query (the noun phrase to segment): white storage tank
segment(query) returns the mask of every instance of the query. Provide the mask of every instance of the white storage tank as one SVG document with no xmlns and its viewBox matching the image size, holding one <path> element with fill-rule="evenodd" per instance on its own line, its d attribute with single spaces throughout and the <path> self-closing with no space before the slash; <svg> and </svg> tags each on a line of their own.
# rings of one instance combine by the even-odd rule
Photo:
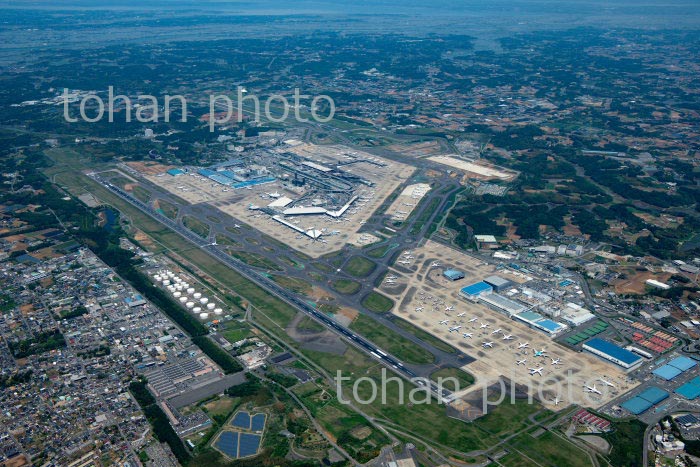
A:
<svg viewBox="0 0 700 467">
<path fill-rule="evenodd" d="M 187 288 L 186 293 L 190 295 L 194 293 L 195 289 L 190 287 L 191 288 Z"/>
<path fill-rule="evenodd" d="M 192 301 L 186 303 L 186 307 L 189 309 L 192 309 L 194 306 L 194 302 L 190 302 Z"/>
<path fill-rule="evenodd" d="M 206 307 L 209 310 L 213 310 L 215 308 L 215 304 L 213 303 L 208 303 Z"/>
<path fill-rule="evenodd" d="M 170 280 L 166 279 L 162 281 L 162 283 L 165 287 L 166 286 L 170 285 Z"/>
<path fill-rule="evenodd" d="M 200 299 L 200 303 L 203 304 L 207 304 L 209 300 L 207 297 L 203 297 Z"/>
<path fill-rule="evenodd" d="M 174 297 L 177 298 L 181 297 L 181 295 L 182 295 L 180 291 L 175 291 L 173 294 Z"/>
<path fill-rule="evenodd" d="M 179 301 L 182 303 L 183 303 L 187 302 L 187 298 L 188 297 L 183 296 L 179 297 Z"/>
<path fill-rule="evenodd" d="M 216 315 L 221 315 L 223 311 L 222 308 L 216 308 L 215 307 L 214 312 Z"/>
<path fill-rule="evenodd" d="M 202 296 L 203 295 L 199 292 L 195 292 L 197 293 L 194 293 L 193 297 L 196 299 L 200 299 Z"/>
<path fill-rule="evenodd" d="M 200 313 L 200 315 L 199 315 L 202 320 L 205 320 L 209 318 L 209 315 L 210 314 L 202 312 L 204 313 Z"/>
<path fill-rule="evenodd" d="M 201 307 L 194 307 L 192 311 L 195 313 L 198 313 L 202 311 Z"/>
</svg>

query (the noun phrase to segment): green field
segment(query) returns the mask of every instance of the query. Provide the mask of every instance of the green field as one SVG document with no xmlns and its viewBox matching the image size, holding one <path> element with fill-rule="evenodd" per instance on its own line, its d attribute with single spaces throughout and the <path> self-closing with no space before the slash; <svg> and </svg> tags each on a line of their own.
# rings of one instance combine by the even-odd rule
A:
<svg viewBox="0 0 700 467">
<path fill-rule="evenodd" d="M 169 202 L 163 200 L 159 200 L 158 203 L 159 208 L 165 216 L 172 220 L 176 219 L 179 210 L 177 206 Z"/>
<path fill-rule="evenodd" d="M 375 263 L 365 258 L 358 256 L 352 256 L 345 264 L 343 270 L 349 274 L 355 277 L 365 277 L 371 273 L 376 267 Z"/>
<path fill-rule="evenodd" d="M 338 279 L 331 284 L 331 287 L 338 292 L 342 294 L 349 295 L 356 293 L 361 288 L 361 284 L 355 281 L 348 279 Z"/>
<path fill-rule="evenodd" d="M 184 216 L 182 220 L 184 226 L 197 235 L 203 238 L 208 238 L 210 230 L 210 226 L 206 223 L 201 221 L 195 217 L 191 216 Z"/>
<path fill-rule="evenodd" d="M 383 295 L 373 291 L 366 295 L 361 302 L 363 306 L 367 309 L 376 313 L 384 313 L 389 311 L 393 307 L 394 303 L 391 299 Z"/>
<path fill-rule="evenodd" d="M 434 372 L 430 376 L 431 380 L 438 382 L 438 378 L 443 378 L 443 387 L 451 391 L 456 391 L 464 389 L 472 385 L 475 380 L 474 376 L 458 368 L 448 367 L 450 368 L 443 368 Z M 444 380 L 447 378 L 455 378 L 457 381 L 457 387 L 455 387 L 454 381 Z"/>
<path fill-rule="evenodd" d="M 241 244 L 237 242 L 227 235 L 221 234 L 217 234 L 215 238 L 216 242 L 220 245 L 237 247 Z"/>
<path fill-rule="evenodd" d="M 303 295 L 308 295 L 312 289 L 312 285 L 304 280 L 288 276 L 278 275 L 272 275 L 271 279 L 283 287 L 287 289 Z"/>
<path fill-rule="evenodd" d="M 385 244 L 385 245 L 375 248 L 372 249 L 368 251 L 367 255 L 373 258 L 383 258 L 392 247 L 392 245 L 390 244 Z"/>
<path fill-rule="evenodd" d="M 229 254 L 242 261 L 250 266 L 273 271 L 282 271 L 282 268 L 274 262 L 259 254 L 233 250 L 234 251 L 229 251 Z"/>
<path fill-rule="evenodd" d="M 402 319 L 396 318 L 394 322 L 397 326 L 414 335 L 423 341 L 431 345 L 437 349 L 441 350 L 447 353 L 455 353 L 456 349 L 438 338 Z"/>
<path fill-rule="evenodd" d="M 399 359 L 405 362 L 415 364 L 425 364 L 434 362 L 434 357 L 431 353 L 405 338 L 397 334 L 385 326 L 366 316 L 359 314 L 350 326 L 350 329 L 354 330 Z"/>
<path fill-rule="evenodd" d="M 537 430 L 532 430 L 516 437 L 508 443 L 508 450 L 520 457 L 520 463 L 506 465 L 523 465 L 522 461 L 528 462 L 535 459 L 538 465 L 577 467 L 590 467 L 592 463 L 587 453 L 564 438 L 562 434 L 559 434 L 553 431 L 546 431 L 534 437 L 533 434 Z"/>
<path fill-rule="evenodd" d="M 133 187 L 133 191 L 132 192 L 133 196 L 143 202 L 147 202 L 149 201 L 151 197 L 151 193 L 149 191 L 142 187 L 138 185 L 137 185 Z"/>
<path fill-rule="evenodd" d="M 225 324 L 224 329 L 219 332 L 225 339 L 232 343 L 237 342 L 250 336 L 251 332 L 250 328 L 247 324 L 236 321 L 230 321 Z"/>
</svg>

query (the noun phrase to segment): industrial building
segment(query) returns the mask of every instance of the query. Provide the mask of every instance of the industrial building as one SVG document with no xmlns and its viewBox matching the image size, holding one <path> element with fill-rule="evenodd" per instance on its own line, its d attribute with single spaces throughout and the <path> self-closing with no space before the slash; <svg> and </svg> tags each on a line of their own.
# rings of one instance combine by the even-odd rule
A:
<svg viewBox="0 0 700 467">
<path fill-rule="evenodd" d="M 480 294 L 478 298 L 480 302 L 485 304 L 495 310 L 505 314 L 510 317 L 516 314 L 526 310 L 526 306 L 520 303 L 495 293 L 489 294 Z"/>
<path fill-rule="evenodd" d="M 465 298 L 472 300 L 476 300 L 479 296 L 491 293 L 493 289 L 490 285 L 482 281 L 468 285 L 460 290 L 460 295 Z"/>
<path fill-rule="evenodd" d="M 700 396 L 700 375 L 695 377 L 675 390 L 675 393 L 680 395 L 686 399 L 693 400 Z"/>
<path fill-rule="evenodd" d="M 640 365 L 642 361 L 642 357 L 605 340 L 598 338 L 594 338 L 583 344 L 583 349 L 614 363 L 624 368 L 629 371 Z"/>
<path fill-rule="evenodd" d="M 530 311 L 523 311 L 513 316 L 513 318 L 526 324 L 531 328 L 534 328 L 554 336 L 566 329 L 565 325 L 558 323 L 547 318 L 538 313 Z"/>
<path fill-rule="evenodd" d="M 493 275 L 484 279 L 483 281 L 491 286 L 496 292 L 500 292 L 504 290 L 511 285 L 511 282 L 508 280 L 495 275 Z"/>
<path fill-rule="evenodd" d="M 679 356 L 668 363 L 654 370 L 652 373 L 656 376 L 668 381 L 672 380 L 681 374 L 697 366 L 697 362 L 689 357 Z"/>
<path fill-rule="evenodd" d="M 461 271 L 454 269 L 447 269 L 443 272 L 443 276 L 452 281 L 462 280 L 465 276 L 465 274 Z"/>
<path fill-rule="evenodd" d="M 638 395 L 628 400 L 621 404 L 621 407 L 635 415 L 639 415 L 669 397 L 669 393 L 657 387 L 650 386 Z"/>
</svg>

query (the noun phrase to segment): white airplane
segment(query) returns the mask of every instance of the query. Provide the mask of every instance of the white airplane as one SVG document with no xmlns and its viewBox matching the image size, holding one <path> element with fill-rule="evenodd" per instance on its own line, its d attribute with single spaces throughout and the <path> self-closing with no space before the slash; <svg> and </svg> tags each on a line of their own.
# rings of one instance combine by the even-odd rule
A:
<svg viewBox="0 0 700 467">
<path fill-rule="evenodd" d="M 444 311 L 452 311 L 454 310 L 454 306 L 447 306 Z"/>
<path fill-rule="evenodd" d="M 481 329 L 488 328 L 489 326 L 489 324 L 481 323 L 480 328 Z"/>
<path fill-rule="evenodd" d="M 534 355 L 536 357 L 544 357 L 547 349 L 543 348 L 542 349 L 538 351 L 538 350 L 533 349 Z"/>
<path fill-rule="evenodd" d="M 524 359 L 520 360 L 516 360 L 516 365 L 524 365 L 527 361 L 527 359 Z"/>
<path fill-rule="evenodd" d="M 235 228 L 239 228 L 242 226 L 238 224 L 234 224 L 233 228 L 234 227 Z"/>
<path fill-rule="evenodd" d="M 440 267 L 440 263 L 436 261 L 432 263 L 431 264 L 430 266 L 431 268 Z"/>
<path fill-rule="evenodd" d="M 414 256 L 410 255 L 408 255 L 404 254 L 404 256 L 403 254 L 404 258 L 409 259 L 414 259 Z"/>
<path fill-rule="evenodd" d="M 523 343 L 519 343 L 518 348 L 519 349 L 521 349 L 528 348 L 529 344 L 530 343 L 527 342 Z"/>
<path fill-rule="evenodd" d="M 457 318 L 465 316 L 466 313 L 464 312 L 460 313 L 456 316 L 459 317 Z"/>
<path fill-rule="evenodd" d="M 422 307 L 416 307 L 415 310 L 416 312 L 420 312 L 423 311 L 424 307 L 420 306 Z"/>
<path fill-rule="evenodd" d="M 556 407 L 561 401 L 558 397 L 559 396 L 555 397 L 553 401 L 550 402 L 553 402 Z"/>
<path fill-rule="evenodd" d="M 443 320 L 438 323 L 441 325 L 447 325 L 449 322 L 449 320 Z"/>
<path fill-rule="evenodd" d="M 470 333 L 463 333 L 463 338 L 472 338 L 472 334 Z"/>
<path fill-rule="evenodd" d="M 537 375 L 542 376 L 542 370 L 545 368 L 541 367 L 538 367 L 540 368 L 529 368 L 530 375 L 539 374 Z"/>
<path fill-rule="evenodd" d="M 216 240 L 211 243 L 210 242 L 210 246 L 217 246 L 217 244 Z"/>
<path fill-rule="evenodd" d="M 493 342 L 485 342 L 481 345 L 485 348 L 492 348 L 493 346 Z"/>
<path fill-rule="evenodd" d="M 560 358 L 555 359 L 551 358 L 550 357 L 552 364 L 552 365 L 556 365 L 560 364 L 561 360 Z"/>
<path fill-rule="evenodd" d="M 390 280 L 389 279 L 385 280 L 385 283 L 388 284 L 396 284 L 396 281 L 394 280 Z"/>
<path fill-rule="evenodd" d="M 458 331 L 463 326 L 457 325 L 459 326 L 454 326 L 449 329 L 449 331 L 450 333 L 454 331 Z"/>
<path fill-rule="evenodd" d="M 587 385 L 585 385 L 585 391 L 591 393 L 599 394 L 600 395 L 602 394 L 600 390 L 597 389 L 595 383 L 592 387 Z"/>
<path fill-rule="evenodd" d="M 615 387 L 615 384 L 602 378 L 599 378 L 597 379 L 605 385 L 609 387 Z"/>
<path fill-rule="evenodd" d="M 495 334 L 499 333 L 503 330 L 500 328 L 497 329 L 491 332 L 492 335 Z"/>
<path fill-rule="evenodd" d="M 399 261 L 397 262 L 401 264 L 408 265 L 412 263 L 409 261 Z"/>
<path fill-rule="evenodd" d="M 473 318 L 472 318 L 467 322 L 472 323 L 478 320 L 479 319 L 475 317 Z"/>
</svg>

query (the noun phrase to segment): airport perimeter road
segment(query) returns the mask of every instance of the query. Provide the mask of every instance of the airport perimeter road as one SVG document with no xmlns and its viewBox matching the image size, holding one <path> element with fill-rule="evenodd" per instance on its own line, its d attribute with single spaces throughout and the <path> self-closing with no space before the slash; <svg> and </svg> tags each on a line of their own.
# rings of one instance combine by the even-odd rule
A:
<svg viewBox="0 0 700 467">
<path fill-rule="evenodd" d="M 146 204 L 135 198 L 121 189 L 95 174 L 89 175 L 110 191 L 139 209 L 143 212 L 180 235 L 195 245 L 208 253 L 214 258 L 227 265 L 271 294 L 284 301 L 298 310 L 305 313 L 342 337 L 359 349 L 369 354 L 387 367 L 420 386 L 428 385 L 435 396 L 441 399 L 449 398 L 452 393 L 445 389 L 439 390 L 438 385 L 431 381 L 426 382 L 396 358 L 390 355 L 366 339 L 360 336 L 318 311 L 304 300 L 293 293 L 283 288 L 276 283 L 220 249 L 217 245 L 213 245 L 177 223 L 156 211 Z"/>
</svg>

